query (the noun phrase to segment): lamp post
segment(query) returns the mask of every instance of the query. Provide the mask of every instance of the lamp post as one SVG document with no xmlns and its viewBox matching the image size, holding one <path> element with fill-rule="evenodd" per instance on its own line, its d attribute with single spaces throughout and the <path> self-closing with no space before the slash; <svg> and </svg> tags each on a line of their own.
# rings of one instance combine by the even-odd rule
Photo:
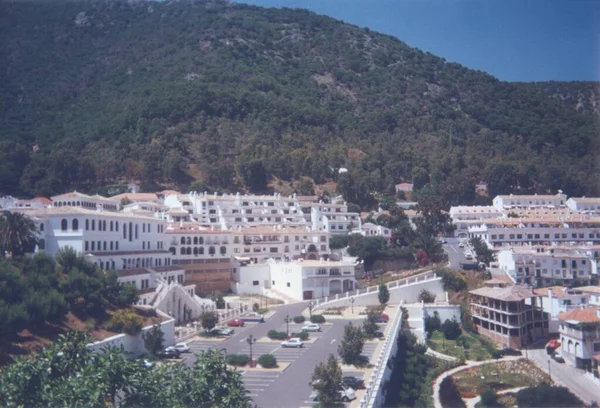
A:
<svg viewBox="0 0 600 408">
<path fill-rule="evenodd" d="M 312 317 L 312 310 L 314 306 L 314 304 L 312 300 L 311 300 L 308 305 L 309 311 L 309 317 Z"/>
<path fill-rule="evenodd" d="M 353 305 L 355 301 L 354 297 L 351 297 L 349 300 L 349 301 L 351 305 L 351 313 L 354 314 L 353 309 Z"/>
<path fill-rule="evenodd" d="M 256 342 L 256 338 L 251 334 L 246 340 L 246 341 L 249 345 L 250 351 L 250 366 L 253 367 L 253 358 L 252 347 L 255 342 Z"/>
<path fill-rule="evenodd" d="M 290 316 L 288 315 L 290 314 L 286 315 L 284 321 L 285 319 L 286 325 L 286 333 L 289 338 L 289 324 L 291 320 Z"/>
<path fill-rule="evenodd" d="M 548 359 L 548 367 L 549 379 L 550 383 L 552 383 L 551 370 L 551 361 L 552 360 Z"/>
</svg>

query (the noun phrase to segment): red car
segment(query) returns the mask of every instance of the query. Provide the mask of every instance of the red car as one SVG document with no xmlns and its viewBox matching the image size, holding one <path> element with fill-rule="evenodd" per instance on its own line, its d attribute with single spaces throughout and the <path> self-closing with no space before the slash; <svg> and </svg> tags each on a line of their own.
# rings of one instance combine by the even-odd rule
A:
<svg viewBox="0 0 600 408">
<path fill-rule="evenodd" d="M 232 327 L 243 327 L 245 323 L 244 322 L 244 321 L 239 319 L 235 319 L 227 322 L 227 326 Z"/>
<path fill-rule="evenodd" d="M 382 313 L 378 319 L 377 322 L 380 323 L 387 323 L 389 320 L 389 316 L 387 314 L 383 313 Z"/>
</svg>

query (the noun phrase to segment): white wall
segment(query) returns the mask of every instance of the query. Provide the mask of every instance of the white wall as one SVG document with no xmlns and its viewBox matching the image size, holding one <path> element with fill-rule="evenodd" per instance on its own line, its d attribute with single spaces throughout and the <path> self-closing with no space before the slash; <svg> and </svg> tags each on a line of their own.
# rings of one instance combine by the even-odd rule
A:
<svg viewBox="0 0 600 408">
<path fill-rule="evenodd" d="M 143 334 L 150 330 L 154 326 L 145 326 L 138 335 L 132 336 L 125 334 L 121 334 L 110 337 L 103 340 L 92 343 L 87 347 L 95 351 L 102 351 L 103 348 L 109 346 L 119 347 L 123 346 L 125 351 L 132 354 L 133 357 L 137 357 L 142 354 L 147 352 L 144 345 Z M 175 344 L 175 319 L 170 319 L 159 324 L 164 334 L 164 346 L 167 347 Z M 163 317 L 170 317 L 159 311 L 156 312 Z"/>
<path fill-rule="evenodd" d="M 272 288 L 294 299 L 301 300 L 303 299 L 303 294 L 304 288 L 303 281 L 303 272 L 301 264 L 287 263 L 280 264 L 275 264 L 271 265 L 271 280 Z"/>
</svg>

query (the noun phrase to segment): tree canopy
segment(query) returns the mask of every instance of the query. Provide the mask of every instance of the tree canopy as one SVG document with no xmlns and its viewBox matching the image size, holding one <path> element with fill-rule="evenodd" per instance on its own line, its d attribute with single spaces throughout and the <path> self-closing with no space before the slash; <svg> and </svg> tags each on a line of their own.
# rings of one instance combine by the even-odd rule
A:
<svg viewBox="0 0 600 408">
<path fill-rule="evenodd" d="M 413 180 L 416 194 L 431 190 L 443 198 L 445 205 L 475 200 L 473 188 L 478 178 L 487 180 L 490 193 L 554 192 L 559 188 L 571 195 L 599 195 L 600 185 L 590 181 L 589 174 L 598 174 L 599 139 L 595 83 L 512 84 L 411 47 L 397 39 L 304 10 L 265 8 L 223 1 L 123 2 L 86 0 L 74 2 L 0 2 L 0 37 L 8 39 L 0 44 L 2 111 L 0 127 L 0 194 L 50 195 L 75 188 L 91 192 L 107 184 L 139 180 L 144 188 L 167 184 L 185 188 L 198 179 L 210 188 L 264 190 L 272 178 L 300 182 L 304 176 L 319 184 L 333 178 L 347 200 L 365 207 L 377 204 L 374 194 L 393 195 L 396 182 Z M 301 192 L 310 192 L 310 181 L 299 184 Z"/>
</svg>

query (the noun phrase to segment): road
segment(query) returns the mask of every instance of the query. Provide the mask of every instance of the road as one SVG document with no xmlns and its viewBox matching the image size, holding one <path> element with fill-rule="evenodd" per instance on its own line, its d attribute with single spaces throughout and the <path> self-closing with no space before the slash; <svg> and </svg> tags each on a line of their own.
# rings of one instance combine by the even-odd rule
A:
<svg viewBox="0 0 600 408">
<path fill-rule="evenodd" d="M 566 386 L 576 395 L 587 404 L 591 404 L 593 401 L 600 402 L 600 384 L 588 376 L 582 371 L 566 363 L 559 363 L 549 358 L 544 348 L 536 348 L 528 350 L 528 357 L 542 370 L 546 372 L 550 371 L 553 381 L 559 385 Z"/>
<path fill-rule="evenodd" d="M 467 239 L 449 238 L 443 238 L 447 241 L 443 246 L 444 251 L 448 254 L 449 267 L 455 269 L 460 269 L 459 263 L 468 263 L 473 261 L 466 260 L 464 253 L 466 248 L 460 248 L 458 243 L 463 242 L 466 246 L 467 242 Z"/>
<path fill-rule="evenodd" d="M 243 378 L 250 395 L 257 406 L 262 408 L 311 406 L 315 403 L 308 399 L 311 392 L 309 385 L 310 378 L 315 366 L 320 362 L 324 362 L 331 353 L 337 357 L 337 348 L 343 336 L 344 326 L 351 320 L 337 319 L 332 319 L 322 326 L 322 333 L 310 333 L 310 338 L 317 339 L 312 343 L 306 343 L 304 348 L 300 349 L 281 348 L 278 342 L 268 342 L 260 341 L 253 344 L 252 349 L 253 359 L 257 359 L 262 354 L 274 354 L 279 363 L 290 363 L 285 371 L 243 370 Z M 248 324 L 243 328 L 235 328 L 234 334 L 230 337 L 219 342 L 204 340 L 193 341 L 188 344 L 194 353 L 211 348 L 226 349 L 228 354 L 250 354 L 249 345 L 246 340 L 251 335 L 258 340 L 267 336 L 268 330 L 286 331 L 285 315 L 292 317 L 301 315 L 303 310 L 307 308 L 307 303 L 284 305 L 272 309 L 277 311 L 263 323 Z M 362 354 L 372 359 L 377 343 L 366 343 Z M 195 359 L 192 353 L 184 356 L 184 362 L 188 365 L 192 365 Z M 298 332 L 302 325 L 289 324 L 289 332 Z M 344 375 L 354 375 L 362 379 L 363 372 L 344 372 Z"/>
</svg>

